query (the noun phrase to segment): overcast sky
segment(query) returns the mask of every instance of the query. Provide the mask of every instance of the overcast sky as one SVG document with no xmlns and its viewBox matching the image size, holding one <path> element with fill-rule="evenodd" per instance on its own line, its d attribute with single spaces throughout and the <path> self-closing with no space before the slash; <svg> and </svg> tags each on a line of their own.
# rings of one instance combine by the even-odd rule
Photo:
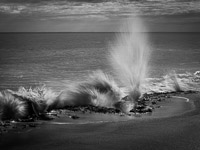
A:
<svg viewBox="0 0 200 150">
<path fill-rule="evenodd" d="M 0 32 L 113 32 L 118 31 L 119 26 L 123 19 L 130 17 L 139 16 L 143 19 L 150 32 L 200 32 L 200 0 L 0 0 Z"/>
</svg>

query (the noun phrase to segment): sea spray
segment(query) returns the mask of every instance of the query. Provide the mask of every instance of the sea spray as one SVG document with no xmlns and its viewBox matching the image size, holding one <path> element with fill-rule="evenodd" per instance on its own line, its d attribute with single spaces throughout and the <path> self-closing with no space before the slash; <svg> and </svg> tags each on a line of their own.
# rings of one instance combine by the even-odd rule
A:
<svg viewBox="0 0 200 150">
<path fill-rule="evenodd" d="M 141 95 L 141 85 L 144 81 L 146 77 L 148 72 L 148 68 L 147 68 L 149 57 L 150 51 L 150 47 L 147 40 L 147 34 L 142 31 L 146 31 L 144 24 L 141 19 L 137 18 L 138 19 L 130 19 L 126 20 L 121 29 L 121 31 L 117 36 L 116 40 L 115 41 L 110 47 L 110 52 L 109 59 L 112 67 L 116 76 L 124 86 L 128 88 L 129 92 L 129 96 L 132 100 L 133 101 L 137 101 L 137 100 Z"/>
<path fill-rule="evenodd" d="M 24 119 L 28 117 L 34 117 L 43 118 L 43 120 L 45 116 L 43 114 L 47 113 L 46 112 L 55 108 L 54 105 L 57 100 L 58 93 L 55 92 L 49 88 L 45 86 L 38 86 L 40 87 L 31 88 L 27 89 L 23 87 L 19 87 L 18 91 L 7 90 L 0 92 L 0 120 L 11 119 L 12 119 L 16 120 L 22 118 Z"/>
<path fill-rule="evenodd" d="M 181 92 L 182 91 L 180 85 L 179 80 L 175 71 L 173 71 L 173 72 L 169 74 L 169 77 L 172 81 L 174 86 L 174 90 L 177 92 Z"/>
<path fill-rule="evenodd" d="M 17 97 L 15 96 L 7 90 L 4 91 L 1 91 L 0 94 L 0 120 L 1 120 L 18 119 L 23 117 L 27 115 L 27 107 L 28 109 L 26 102 L 22 101 L 20 97 Z"/>
<path fill-rule="evenodd" d="M 108 75 L 99 70 L 90 75 L 86 81 L 77 83 L 76 82 L 71 84 L 72 85 L 68 85 L 68 88 L 67 88 L 61 92 L 61 93 L 57 98 L 58 103 L 57 106 L 58 108 L 62 108 L 66 106 L 81 106 L 90 105 L 108 107 L 114 107 L 114 104 L 119 101 L 122 97 L 121 91 L 113 79 Z"/>
<path fill-rule="evenodd" d="M 177 74 L 173 72 L 174 73 L 169 73 L 159 78 L 148 78 L 145 83 L 142 87 L 142 92 L 145 93 L 162 93 L 173 92 L 190 91 L 200 91 L 200 76 L 197 75 L 192 73 L 187 72 L 185 73 Z"/>
</svg>

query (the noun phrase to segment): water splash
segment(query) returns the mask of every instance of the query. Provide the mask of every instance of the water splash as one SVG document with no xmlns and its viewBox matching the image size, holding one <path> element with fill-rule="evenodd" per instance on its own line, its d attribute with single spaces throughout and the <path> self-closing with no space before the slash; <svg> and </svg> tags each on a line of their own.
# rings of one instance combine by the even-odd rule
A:
<svg viewBox="0 0 200 150">
<path fill-rule="evenodd" d="M 163 92 L 161 93 L 172 92 L 189 91 L 200 91 L 200 77 L 197 73 L 198 71 L 194 72 L 196 73 L 192 73 L 188 72 L 180 74 L 170 73 L 162 77 L 158 78 L 147 78 L 141 89 L 142 89 L 142 93 L 158 93 Z"/>
<path fill-rule="evenodd" d="M 175 71 L 171 71 L 173 72 L 169 74 L 169 79 L 171 79 L 174 86 L 174 90 L 177 92 L 181 92 L 182 90 L 180 86 L 179 77 L 178 79 L 177 75 Z"/>
<path fill-rule="evenodd" d="M 121 29 L 121 33 L 117 35 L 116 41 L 111 45 L 109 58 L 112 67 L 116 76 L 124 86 L 128 88 L 129 92 L 129 96 L 132 100 L 133 101 L 137 101 L 141 94 L 141 85 L 144 81 L 148 73 L 148 68 L 147 66 L 149 58 L 150 51 L 150 47 L 148 43 L 147 36 L 148 35 L 142 31 L 146 31 L 144 24 L 141 19 L 137 18 L 138 19 L 132 19 L 126 20 Z"/>
<path fill-rule="evenodd" d="M 108 107 L 113 107 L 115 103 L 121 99 L 122 98 L 120 89 L 119 88 L 113 79 L 108 75 L 99 70 L 90 75 L 86 81 L 78 83 L 73 83 L 69 85 L 67 89 L 63 90 L 59 96 L 57 98 L 58 103 L 58 107 L 63 107 L 68 105 L 73 106 L 79 106 L 90 105 Z"/>
<path fill-rule="evenodd" d="M 6 90 L 7 91 L 4 91 L 0 92 L 0 120 L 15 119 L 17 119 L 23 117 L 27 115 L 27 106 L 25 102 L 21 101 L 22 100 L 18 97 L 14 96 L 10 92 Z"/>
</svg>

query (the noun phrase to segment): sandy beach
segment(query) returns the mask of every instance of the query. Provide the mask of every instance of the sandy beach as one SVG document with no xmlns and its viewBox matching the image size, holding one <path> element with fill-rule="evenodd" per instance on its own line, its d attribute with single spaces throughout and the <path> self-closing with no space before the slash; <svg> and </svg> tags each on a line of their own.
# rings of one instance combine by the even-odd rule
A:
<svg viewBox="0 0 200 150">
<path fill-rule="evenodd" d="M 161 108 L 155 110 L 151 116 L 146 116 L 128 119 L 124 119 L 123 121 L 99 122 L 93 123 L 87 123 L 79 124 L 81 123 L 65 124 L 56 124 L 44 123 L 34 128 L 30 128 L 17 132 L 9 132 L 0 136 L 0 145 L 1 149 L 12 149 L 16 150 L 29 149 L 77 149 L 116 149 L 149 149 L 156 149 L 160 150 L 167 149 L 179 149 L 183 150 L 194 149 L 200 149 L 200 142 L 199 144 L 200 134 L 199 118 L 200 112 L 200 101 L 199 103 L 200 93 L 196 93 L 194 94 L 189 94 L 179 95 L 177 96 L 185 97 L 190 99 L 190 104 L 184 99 L 178 99 L 183 102 L 177 102 L 177 98 L 173 97 L 169 100 L 172 102 L 165 102 L 165 104 L 161 104 Z M 170 104 L 176 105 L 176 101 L 178 104 L 175 110 Z M 58 119 L 57 121 L 62 121 Z"/>
</svg>

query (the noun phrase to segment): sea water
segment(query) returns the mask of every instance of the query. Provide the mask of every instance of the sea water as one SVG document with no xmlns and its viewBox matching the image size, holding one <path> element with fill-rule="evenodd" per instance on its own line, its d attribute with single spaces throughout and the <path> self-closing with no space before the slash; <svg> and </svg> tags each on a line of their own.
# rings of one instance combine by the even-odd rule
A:
<svg viewBox="0 0 200 150">
<path fill-rule="evenodd" d="M 45 84 L 57 90 L 63 89 L 68 83 L 76 81 L 82 81 L 92 72 L 100 69 L 107 73 L 112 75 L 113 71 L 107 59 L 110 43 L 114 42 L 118 33 L 0 33 L 0 90 L 8 89 L 17 90 L 20 86 L 31 87 L 41 84 Z M 146 78 L 152 81 L 151 85 L 153 86 L 153 83 L 160 84 L 165 81 L 161 80 L 167 78 L 167 74 L 171 73 L 173 70 L 182 77 L 185 76 L 192 76 L 195 71 L 200 70 L 200 33 L 148 33 L 149 41 L 151 48 L 151 56 L 148 63 L 149 71 L 148 75 Z"/>
</svg>

